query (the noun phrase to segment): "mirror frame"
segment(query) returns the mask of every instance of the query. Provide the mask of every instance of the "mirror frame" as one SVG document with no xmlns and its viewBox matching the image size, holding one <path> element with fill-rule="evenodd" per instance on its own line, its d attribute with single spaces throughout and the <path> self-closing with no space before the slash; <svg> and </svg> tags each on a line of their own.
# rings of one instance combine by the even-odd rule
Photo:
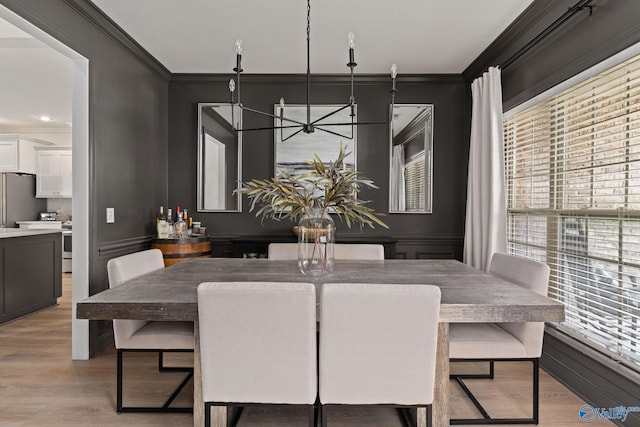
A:
<svg viewBox="0 0 640 427">
<path fill-rule="evenodd" d="M 433 150 L 434 104 L 425 103 L 423 104 L 395 104 L 390 107 L 392 120 L 389 126 L 389 197 L 388 199 L 389 205 L 388 214 L 431 214 L 433 211 Z M 392 210 L 392 196 L 391 187 L 392 183 L 393 153 L 393 112 L 399 107 L 424 107 L 431 110 L 430 114 L 430 118 L 425 125 L 424 152 L 430 154 L 425 160 L 425 194 L 426 205 L 423 211 L 409 210 Z M 407 124 L 407 127 L 419 116 L 415 115 Z M 432 181 L 427 183 L 426 180 Z"/>
<path fill-rule="evenodd" d="M 202 116 L 203 108 L 208 107 L 227 106 L 232 108 L 231 103 L 224 103 L 208 102 L 206 103 L 198 103 L 197 112 L 198 119 L 197 122 L 197 139 L 198 143 L 197 166 L 197 212 L 242 212 L 242 201 L 240 192 L 236 192 L 235 196 L 236 202 L 236 209 L 206 209 L 204 206 L 204 190 L 203 168 L 204 152 L 203 148 L 204 144 L 204 132 L 202 120 Z M 235 189 L 240 190 L 242 183 L 242 133 L 236 131 L 237 151 L 237 165 L 236 184 Z M 233 110 L 234 116 L 234 120 L 237 121 L 235 128 L 241 128 L 242 120 L 242 115 L 240 109 Z"/>
</svg>

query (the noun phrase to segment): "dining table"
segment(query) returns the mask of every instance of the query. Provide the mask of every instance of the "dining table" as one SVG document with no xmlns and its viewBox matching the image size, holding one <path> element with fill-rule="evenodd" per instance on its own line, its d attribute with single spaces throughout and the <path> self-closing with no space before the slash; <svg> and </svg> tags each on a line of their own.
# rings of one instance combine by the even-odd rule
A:
<svg viewBox="0 0 640 427">
<path fill-rule="evenodd" d="M 194 258 L 170 267 L 143 275 L 77 303 L 76 318 L 98 320 L 121 319 L 134 319 L 156 321 L 194 321 L 196 341 L 194 356 L 194 427 L 204 425 L 204 403 L 202 399 L 199 342 L 197 288 L 200 283 L 219 281 L 288 282 L 309 282 L 315 284 L 318 292 L 323 283 L 365 283 L 435 285 L 441 289 L 441 299 L 437 346 L 435 391 L 431 414 L 433 427 L 449 426 L 449 356 L 448 335 L 449 323 L 521 322 L 559 322 L 564 320 L 564 306 L 559 302 L 452 259 L 424 260 L 387 259 L 374 261 L 336 260 L 332 274 L 321 276 L 305 276 L 298 270 L 297 261 L 279 261 L 264 259 L 219 258 Z M 213 407 L 211 425 L 217 427 L 226 426 L 226 407 Z M 419 427 L 427 425 L 427 410 L 417 409 L 416 415 Z"/>
</svg>

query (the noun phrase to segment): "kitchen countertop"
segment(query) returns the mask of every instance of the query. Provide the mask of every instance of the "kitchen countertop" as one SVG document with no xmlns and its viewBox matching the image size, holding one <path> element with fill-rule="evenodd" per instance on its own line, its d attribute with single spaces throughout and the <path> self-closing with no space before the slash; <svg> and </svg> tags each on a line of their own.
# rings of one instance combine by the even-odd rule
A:
<svg viewBox="0 0 640 427">
<path fill-rule="evenodd" d="M 12 228 L 0 228 L 0 238 L 7 238 L 29 236 L 45 234 L 54 233 L 59 233 L 63 231 L 62 229 L 38 229 Z"/>
<path fill-rule="evenodd" d="M 29 229 L 62 229 L 62 221 L 16 221 L 16 223 L 20 228 Z"/>
<path fill-rule="evenodd" d="M 72 229 L 72 223 L 70 220 L 64 221 L 59 221 L 45 220 L 43 221 L 16 221 L 16 223 L 20 228 L 33 229 Z"/>
</svg>

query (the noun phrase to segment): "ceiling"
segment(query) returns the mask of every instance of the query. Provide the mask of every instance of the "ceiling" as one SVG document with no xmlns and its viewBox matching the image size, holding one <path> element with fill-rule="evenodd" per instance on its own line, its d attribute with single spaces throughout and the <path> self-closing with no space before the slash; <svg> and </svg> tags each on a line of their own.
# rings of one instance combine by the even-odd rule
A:
<svg viewBox="0 0 640 427">
<path fill-rule="evenodd" d="M 314 0 L 311 5 L 311 73 L 346 73 L 348 58 L 348 32 L 355 33 L 356 73 L 388 73 L 392 63 L 397 63 L 399 73 L 461 73 L 533 0 L 363 0 Z M 306 3 L 302 0 L 187 0 L 91 0 L 173 73 L 230 73 L 235 65 L 235 44 L 237 39 L 243 39 L 243 67 L 247 73 L 306 73 Z"/>
<path fill-rule="evenodd" d="M 72 80 L 72 61 L 68 58 L 32 36 L 0 18 L 0 133 L 9 133 L 45 130 L 61 130 L 69 132 L 71 124 Z M 51 116 L 52 122 L 43 122 L 38 118 L 43 115 Z"/>
<path fill-rule="evenodd" d="M 483 0 L 480 8 L 478 0 L 315 0 L 311 5 L 311 73 L 346 73 L 348 58 L 347 33 L 355 33 L 355 74 L 388 73 L 391 63 L 397 63 L 399 74 L 460 73 L 534 0 Z M 92 0 L 98 7 L 173 73 L 230 73 L 235 65 L 235 44 L 238 37 L 243 39 L 243 67 L 246 73 L 304 73 L 306 69 L 306 3 L 302 0 L 184 0 Z M 68 129 L 71 122 L 72 60 L 0 18 L 0 132 L 7 133 L 17 129 Z M 52 116 L 54 121 L 46 123 L 37 119 L 42 115 Z"/>
</svg>

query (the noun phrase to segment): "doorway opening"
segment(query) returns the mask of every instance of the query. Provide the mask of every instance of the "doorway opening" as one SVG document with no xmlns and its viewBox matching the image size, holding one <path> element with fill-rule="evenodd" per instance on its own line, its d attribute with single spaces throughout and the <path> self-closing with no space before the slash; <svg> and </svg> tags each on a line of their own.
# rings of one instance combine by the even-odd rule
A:
<svg viewBox="0 0 640 427">
<path fill-rule="evenodd" d="M 72 119 L 70 124 L 72 128 L 71 136 L 72 142 L 72 214 L 73 226 L 72 245 L 74 249 L 72 265 L 72 359 L 77 360 L 85 360 L 89 358 L 89 325 L 88 320 L 80 320 L 75 318 L 77 302 L 89 297 L 89 133 L 89 63 L 88 59 L 5 7 L 0 4 L 0 18 L 28 34 L 69 59 L 71 63 L 71 99 Z"/>
</svg>

